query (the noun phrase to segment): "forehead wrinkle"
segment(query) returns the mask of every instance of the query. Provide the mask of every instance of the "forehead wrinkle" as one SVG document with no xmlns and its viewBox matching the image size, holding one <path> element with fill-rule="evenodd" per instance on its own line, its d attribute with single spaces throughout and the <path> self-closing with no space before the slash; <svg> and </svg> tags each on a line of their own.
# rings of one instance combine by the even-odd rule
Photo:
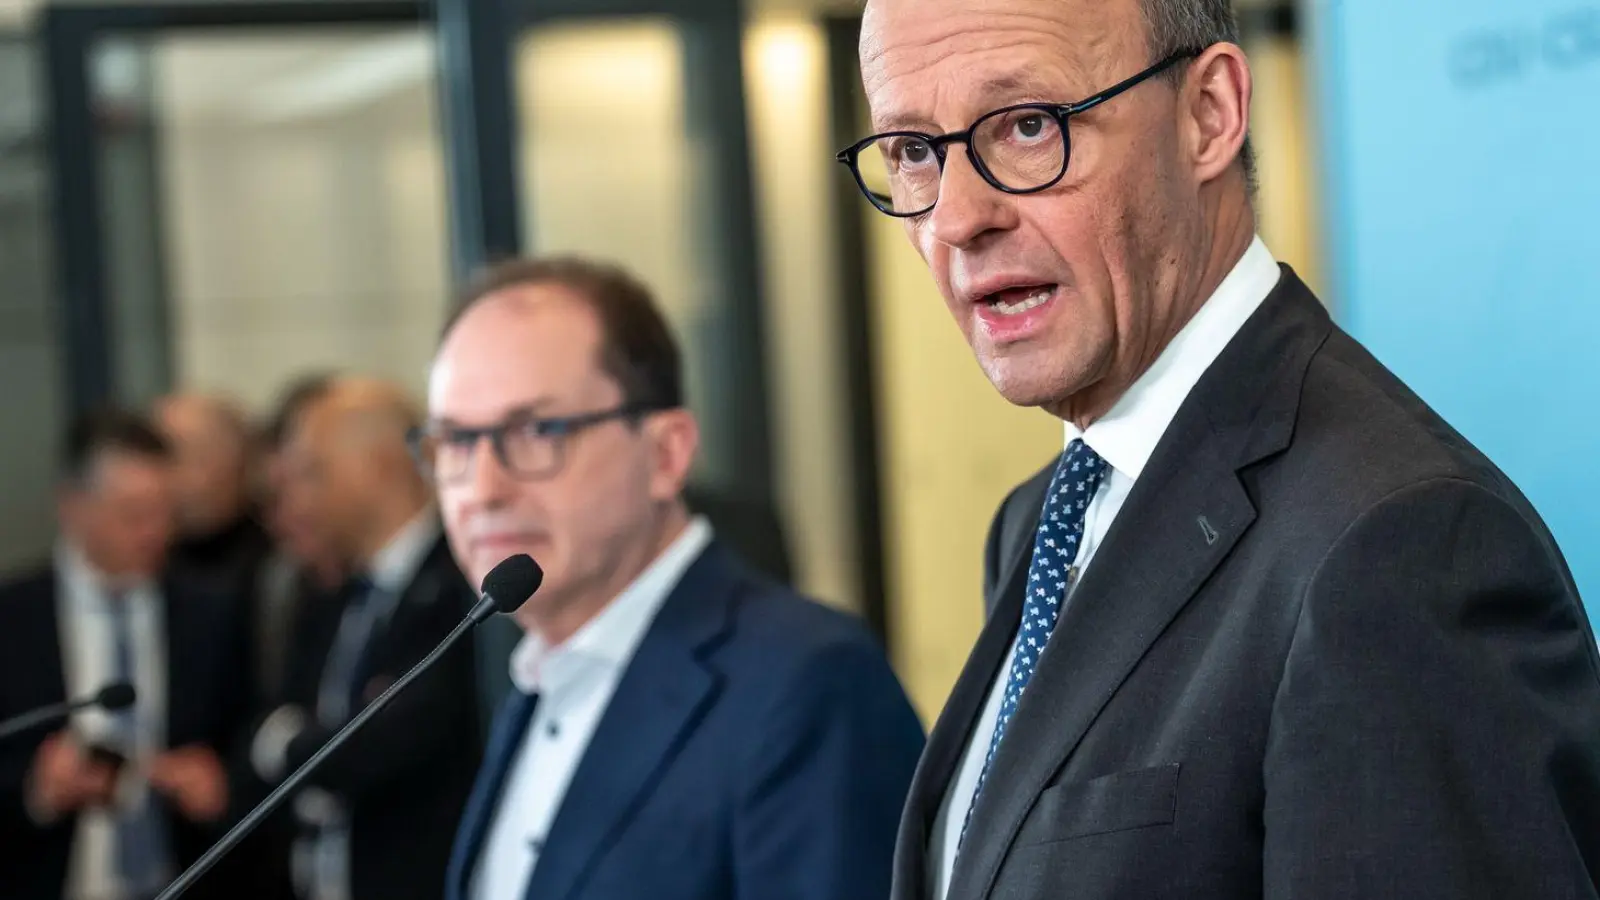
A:
<svg viewBox="0 0 1600 900">
<path fill-rule="evenodd" d="M 1078 28 L 1059 15 L 1022 11 L 986 12 L 978 29 L 963 17 L 946 15 L 929 24 L 920 19 L 915 26 L 900 26 L 901 35 L 891 43 L 883 36 L 897 28 L 881 14 L 875 27 L 863 30 L 860 46 L 863 83 L 872 105 L 872 127 L 882 130 L 934 127 L 948 87 L 935 78 L 922 97 L 883 97 L 885 87 L 899 81 L 927 82 L 929 72 L 952 57 L 991 54 L 998 64 L 989 76 L 964 77 L 956 84 L 962 96 L 950 99 L 967 105 L 959 112 L 973 116 L 993 106 L 1019 102 L 1074 102 L 1092 94 L 1102 73 L 1124 67 L 1110 62 L 1124 55 L 1128 36 L 1096 16 Z M 1010 62 L 1023 48 L 1037 51 L 1027 65 Z"/>
</svg>

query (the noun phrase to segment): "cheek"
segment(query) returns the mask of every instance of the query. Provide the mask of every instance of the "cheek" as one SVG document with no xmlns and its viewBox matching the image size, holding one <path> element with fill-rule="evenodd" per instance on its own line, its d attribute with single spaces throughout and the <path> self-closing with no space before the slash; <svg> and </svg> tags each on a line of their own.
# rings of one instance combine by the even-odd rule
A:
<svg viewBox="0 0 1600 900">
<path fill-rule="evenodd" d="M 919 220 L 906 220 L 906 233 L 922 259 L 946 307 L 964 331 L 969 330 L 971 323 L 961 315 L 961 304 L 954 299 L 951 287 L 951 251 L 949 246 L 933 238 L 929 228 L 918 224 Z"/>
<path fill-rule="evenodd" d="M 451 531 L 460 534 L 464 534 L 468 513 L 467 497 L 463 491 L 448 487 L 440 487 L 436 493 L 436 500 L 441 518 Z"/>
<path fill-rule="evenodd" d="M 590 553 L 596 545 L 609 542 L 616 534 L 628 528 L 640 514 L 638 509 L 647 502 L 650 490 L 650 468 L 647 460 L 626 454 L 608 454 L 565 472 L 549 498 L 549 513 L 555 538 L 563 555 Z"/>
<path fill-rule="evenodd" d="M 1073 327 L 1081 328 L 1112 317 L 1121 280 L 1123 250 L 1126 245 L 1124 218 L 1107 212 L 1108 208 L 1089 196 L 1075 195 L 1071 204 L 1059 203 L 1039 209 L 1028 225 L 1048 251 L 1060 260 L 1067 279 L 1069 291 L 1081 306 Z"/>
<path fill-rule="evenodd" d="M 918 253 L 942 290 L 948 282 L 949 246 L 937 240 L 933 235 L 927 217 L 903 220 L 906 236 Z"/>
</svg>

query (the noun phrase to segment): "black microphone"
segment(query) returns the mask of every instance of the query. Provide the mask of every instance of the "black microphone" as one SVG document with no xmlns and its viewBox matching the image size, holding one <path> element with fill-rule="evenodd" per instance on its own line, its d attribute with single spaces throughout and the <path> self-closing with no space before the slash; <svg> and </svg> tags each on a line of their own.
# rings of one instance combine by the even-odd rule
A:
<svg viewBox="0 0 1600 900">
<path fill-rule="evenodd" d="M 109 711 L 119 711 L 133 705 L 136 699 L 136 692 L 132 684 L 125 681 L 105 685 L 93 696 L 56 704 L 33 710 L 0 723 L 0 741 L 59 719 L 63 719 L 80 710 L 97 706 Z"/>
<path fill-rule="evenodd" d="M 481 598 L 469 613 L 429 654 L 342 727 L 318 750 L 212 847 L 157 896 L 155 900 L 173 900 L 180 896 L 270 815 L 334 752 L 353 734 L 390 702 L 392 698 L 430 667 L 474 627 L 489 619 L 496 612 L 509 614 L 519 608 L 540 586 L 544 573 L 530 555 L 518 554 L 502 561 L 483 580 Z"/>
</svg>

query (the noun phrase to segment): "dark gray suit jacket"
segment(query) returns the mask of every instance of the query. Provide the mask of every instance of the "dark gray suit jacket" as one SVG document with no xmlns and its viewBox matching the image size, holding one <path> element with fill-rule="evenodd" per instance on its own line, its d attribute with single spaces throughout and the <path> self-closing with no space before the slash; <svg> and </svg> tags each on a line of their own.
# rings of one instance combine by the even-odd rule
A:
<svg viewBox="0 0 1600 900">
<path fill-rule="evenodd" d="M 1489 900 L 1594 899 L 1600 868 L 1600 673 L 1592 632 L 1561 554 L 1535 512 L 1507 479 L 1329 319 L 1310 291 L 1285 266 L 1283 279 L 1184 402 L 1068 604 L 991 766 L 952 876 L 949 900 L 1163 900 L 1483 898 Z M 897 848 L 893 900 L 924 900 L 929 830 L 1017 625 L 1028 556 L 1049 475 L 1049 467 L 1008 495 L 995 518 L 986 550 L 988 622 L 935 728 L 911 789 Z"/>
</svg>

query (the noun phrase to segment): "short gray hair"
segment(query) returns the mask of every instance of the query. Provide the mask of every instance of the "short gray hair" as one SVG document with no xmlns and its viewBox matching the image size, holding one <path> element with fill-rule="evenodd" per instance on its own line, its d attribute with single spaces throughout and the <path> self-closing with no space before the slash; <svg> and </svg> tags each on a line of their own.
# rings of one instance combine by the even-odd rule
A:
<svg viewBox="0 0 1600 900">
<path fill-rule="evenodd" d="M 1240 44 L 1239 29 L 1231 0 L 1139 0 L 1145 21 L 1152 62 L 1162 60 L 1173 54 L 1184 51 L 1198 51 L 1220 42 Z M 1247 181 L 1253 194 L 1256 184 L 1256 167 L 1253 147 L 1248 135 L 1241 150 L 1241 158 Z"/>
</svg>

